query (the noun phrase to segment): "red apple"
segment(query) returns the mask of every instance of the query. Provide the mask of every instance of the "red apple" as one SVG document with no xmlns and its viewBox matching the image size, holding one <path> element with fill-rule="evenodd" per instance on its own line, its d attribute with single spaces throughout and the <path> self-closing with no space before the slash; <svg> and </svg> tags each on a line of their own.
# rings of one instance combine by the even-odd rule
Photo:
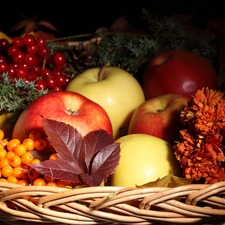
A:
<svg viewBox="0 0 225 225">
<path fill-rule="evenodd" d="M 170 50 L 160 54 L 154 58 L 149 62 L 144 70 L 143 77 L 141 83 L 145 96 L 146 100 L 160 95 L 172 93 L 175 94 L 180 94 L 189 96 L 194 94 L 197 90 L 203 87 L 208 87 L 211 89 L 217 89 L 218 85 L 217 80 L 217 75 L 215 70 L 213 66 L 208 59 L 196 53 L 190 51 L 184 50 Z"/>
<path fill-rule="evenodd" d="M 51 119 L 69 124 L 78 130 L 81 134 L 83 136 L 92 131 L 102 129 L 107 131 L 112 136 L 112 127 L 111 122 L 107 113 L 101 106 L 80 94 L 74 92 L 64 91 L 58 91 L 56 92 L 50 92 L 46 94 L 41 96 L 28 105 L 20 115 L 14 126 L 12 137 L 18 139 L 23 140 L 28 137 L 29 133 L 32 131 L 39 131 L 42 135 L 44 134 L 43 123 L 43 118 Z"/>
<path fill-rule="evenodd" d="M 128 131 L 128 134 L 132 134 L 139 133 L 152 135 L 162 139 L 170 143 L 173 143 L 173 141 L 177 140 L 181 126 L 180 121 L 180 114 L 182 110 L 187 104 L 187 103 L 190 98 L 184 95 L 174 94 L 164 94 L 166 95 L 161 95 L 151 99 L 147 100 L 136 108 L 131 118 Z"/>
</svg>

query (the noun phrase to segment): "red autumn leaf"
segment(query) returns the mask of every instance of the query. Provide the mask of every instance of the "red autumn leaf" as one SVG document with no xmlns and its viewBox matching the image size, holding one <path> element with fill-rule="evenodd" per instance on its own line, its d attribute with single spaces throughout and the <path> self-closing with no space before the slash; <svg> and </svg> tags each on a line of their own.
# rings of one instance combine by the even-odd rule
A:
<svg viewBox="0 0 225 225">
<path fill-rule="evenodd" d="M 120 152 L 120 147 L 118 143 L 114 143 L 113 137 L 103 130 L 99 130 L 88 133 L 85 137 L 82 137 L 80 133 L 76 129 L 65 123 L 43 118 L 44 128 L 50 144 L 54 147 L 59 157 L 58 159 L 52 160 L 46 160 L 36 164 L 32 164 L 31 166 L 43 175 L 47 175 L 53 178 L 71 182 L 76 185 L 94 186 L 98 186 L 102 181 L 107 179 L 114 171 L 119 162 Z"/>
<path fill-rule="evenodd" d="M 51 31 L 57 31 L 56 27 L 54 25 L 47 21 L 43 20 L 39 21 L 38 19 L 38 15 L 36 15 L 31 18 L 25 17 L 27 16 L 21 15 L 25 18 L 24 19 L 15 25 L 11 30 L 12 31 L 16 31 L 22 29 L 24 29 L 24 33 L 27 34 L 33 31 L 38 31 L 42 29 L 40 28 L 46 28 L 50 30 Z"/>
<path fill-rule="evenodd" d="M 54 25 L 47 21 L 42 20 L 38 22 L 38 25 L 41 26 L 48 28 L 48 29 L 53 31 L 57 31 L 56 27 Z"/>
<path fill-rule="evenodd" d="M 26 24 L 24 33 L 27 34 L 31 32 L 36 30 L 37 26 L 37 24 L 33 21 L 29 21 L 31 22 L 27 22 L 27 24 Z"/>
</svg>

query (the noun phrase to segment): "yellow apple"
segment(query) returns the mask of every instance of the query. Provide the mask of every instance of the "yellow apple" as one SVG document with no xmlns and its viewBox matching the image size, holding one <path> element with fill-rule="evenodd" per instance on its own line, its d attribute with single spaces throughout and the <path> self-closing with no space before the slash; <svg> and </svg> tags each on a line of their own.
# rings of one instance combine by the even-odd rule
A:
<svg viewBox="0 0 225 225">
<path fill-rule="evenodd" d="M 181 169 L 179 164 L 175 157 L 173 148 L 171 144 L 157 137 L 146 134 L 130 134 L 119 138 L 115 141 L 120 143 L 120 150 L 121 148 L 119 165 L 116 167 L 114 172 L 111 178 L 111 185 L 115 186 L 130 187 L 134 187 L 139 186 L 158 179 L 163 177 L 172 173 L 178 176 L 181 174 Z"/>
<path fill-rule="evenodd" d="M 81 94 L 102 106 L 108 114 L 112 124 L 113 131 L 113 135 L 114 139 L 118 139 L 118 138 L 127 134 L 129 123 L 132 115 L 137 106 L 138 106 L 145 101 L 144 94 L 142 89 L 138 81 L 131 74 L 124 70 L 116 67 L 105 67 L 101 68 L 93 68 L 89 69 L 72 79 L 65 89 L 67 91 L 73 91 Z"/>
<path fill-rule="evenodd" d="M 18 117 L 18 114 L 13 112 L 7 112 L 0 114 L 0 129 L 4 131 L 4 137 L 10 139 L 11 137 L 12 132 L 16 121 Z"/>
</svg>

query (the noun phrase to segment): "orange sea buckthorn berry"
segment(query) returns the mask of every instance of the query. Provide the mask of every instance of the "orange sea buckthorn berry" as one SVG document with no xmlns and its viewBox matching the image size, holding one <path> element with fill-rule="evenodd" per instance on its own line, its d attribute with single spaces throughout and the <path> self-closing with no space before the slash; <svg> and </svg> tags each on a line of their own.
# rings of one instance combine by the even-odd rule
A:
<svg viewBox="0 0 225 225">
<path fill-rule="evenodd" d="M 23 164 L 21 165 L 23 169 L 27 171 L 27 172 L 31 169 L 29 165 Z"/>
<path fill-rule="evenodd" d="M 35 186 L 46 186 L 47 183 L 45 179 L 43 178 L 38 178 L 34 180 L 32 184 Z"/>
<path fill-rule="evenodd" d="M 6 139 L 2 139 L 4 140 L 0 140 L 1 145 L 6 146 L 7 146 L 8 142 L 8 140 Z"/>
<path fill-rule="evenodd" d="M 13 174 L 11 176 L 10 174 L 7 178 L 7 180 L 10 184 L 11 183 L 17 184 L 19 180 L 18 180 L 17 176 L 16 178 Z"/>
<path fill-rule="evenodd" d="M 3 166 L 1 170 L 2 174 L 2 176 L 7 177 L 13 174 L 13 170 L 14 170 L 12 166 L 8 165 L 4 166 Z"/>
<path fill-rule="evenodd" d="M 29 184 L 27 180 L 23 179 L 22 179 L 18 181 L 17 184 L 24 185 L 24 186 L 28 186 L 28 184 Z"/>
<path fill-rule="evenodd" d="M 57 187 L 57 186 L 56 182 L 52 181 L 50 181 L 45 185 L 48 186 Z"/>
<path fill-rule="evenodd" d="M 24 171 L 23 171 L 19 177 L 21 179 L 23 179 L 29 181 L 30 178 L 29 177 L 28 172 Z"/>
<path fill-rule="evenodd" d="M 66 186 L 64 187 L 70 189 L 74 188 L 70 185 L 68 185 Z"/>
<path fill-rule="evenodd" d="M 35 149 L 40 151 L 45 149 L 46 147 L 46 141 L 43 139 L 38 139 L 34 141 L 34 147 Z"/>
<path fill-rule="evenodd" d="M 4 149 L 5 148 L 3 144 L 1 142 L 0 144 L 0 149 Z"/>
<path fill-rule="evenodd" d="M 8 182 L 6 178 L 0 178 L 0 182 Z"/>
<path fill-rule="evenodd" d="M 60 187 L 64 187 L 72 185 L 71 184 L 71 182 L 67 181 L 57 180 L 59 181 L 56 181 L 57 186 Z"/>
<path fill-rule="evenodd" d="M 20 156 L 16 155 L 15 155 L 9 158 L 9 165 L 13 166 L 11 167 L 16 167 L 20 166 L 22 161 Z"/>
<path fill-rule="evenodd" d="M 36 170 L 32 168 L 28 171 L 28 176 L 31 181 L 33 181 L 40 177 L 40 173 Z"/>
<path fill-rule="evenodd" d="M 5 159 L 5 156 L 7 152 L 4 148 L 0 148 L 0 159 L 1 161 L 4 157 Z"/>
<path fill-rule="evenodd" d="M 44 179 L 49 182 L 50 181 L 52 181 L 52 178 L 51 177 L 47 175 L 43 175 Z"/>
<path fill-rule="evenodd" d="M 40 133 L 36 131 L 32 131 L 29 135 L 28 137 L 33 140 L 35 141 L 36 140 L 41 138 L 41 137 Z"/>
<path fill-rule="evenodd" d="M 28 200 L 33 203 L 33 204 L 38 205 L 38 201 L 39 203 L 38 198 L 34 197 L 30 197 L 26 199 Z M 23 196 L 23 198 L 24 198 L 24 197 Z"/>
<path fill-rule="evenodd" d="M 3 140 L 4 138 L 4 131 L 0 129 L 0 140 Z"/>
<path fill-rule="evenodd" d="M 10 139 L 12 140 L 8 141 L 7 145 L 5 146 L 7 146 L 7 150 L 9 151 L 13 151 L 13 148 L 18 144 L 20 144 L 20 140 L 18 139 Z"/>
<path fill-rule="evenodd" d="M 32 153 L 28 151 L 29 152 L 25 152 L 21 157 L 21 160 L 23 164 L 30 164 L 34 157 L 33 157 Z"/>
<path fill-rule="evenodd" d="M 59 158 L 57 154 L 58 153 L 54 153 L 50 155 L 49 158 L 50 160 L 54 160 L 58 158 Z"/>
<path fill-rule="evenodd" d="M 27 170 L 22 168 L 22 166 L 17 166 L 19 167 L 15 167 L 13 171 L 13 175 L 16 177 L 21 179 L 24 175 L 24 173 L 27 173 Z"/>
<path fill-rule="evenodd" d="M 13 149 L 13 150 L 16 155 L 21 156 L 26 153 L 27 150 L 25 145 L 21 143 L 19 144 L 17 144 Z"/>
<path fill-rule="evenodd" d="M 30 138 L 25 138 L 27 139 L 24 139 L 22 143 L 26 146 L 27 150 L 34 150 L 34 140 Z"/>
<path fill-rule="evenodd" d="M 32 164 L 39 163 L 40 161 L 40 159 L 36 158 L 35 158 L 29 163 Z"/>
<path fill-rule="evenodd" d="M 1 158 L 0 164 L 0 168 L 4 167 L 5 166 L 9 165 L 9 159 L 7 158 L 3 158 L 2 160 Z"/>
<path fill-rule="evenodd" d="M 5 156 L 5 158 L 9 158 L 8 159 L 15 155 L 16 154 L 12 151 L 8 151 Z"/>
</svg>

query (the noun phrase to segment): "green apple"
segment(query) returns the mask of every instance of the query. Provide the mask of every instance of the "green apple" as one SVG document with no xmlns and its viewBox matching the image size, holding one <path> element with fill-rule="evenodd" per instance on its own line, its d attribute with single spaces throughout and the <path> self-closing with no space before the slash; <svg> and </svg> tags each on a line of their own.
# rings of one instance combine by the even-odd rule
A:
<svg viewBox="0 0 225 225">
<path fill-rule="evenodd" d="M 127 134 L 128 130 L 129 123 L 132 115 L 137 106 L 138 106 L 145 101 L 144 94 L 142 89 L 138 81 L 131 74 L 124 70 L 116 67 L 105 67 L 101 68 L 93 68 L 89 69 L 73 78 L 64 90 L 69 91 L 73 91 L 81 94 L 102 106 L 108 114 L 112 124 L 113 131 L 113 135 L 114 139 L 118 139 L 118 138 Z"/>
<path fill-rule="evenodd" d="M 116 142 L 119 142 L 121 151 L 120 154 L 120 160 L 119 164 L 112 175 L 111 180 L 111 185 L 115 186 L 130 187 L 134 187 L 139 186 L 158 179 L 168 175 L 172 173 L 178 177 L 181 173 L 181 169 L 179 163 L 175 157 L 174 152 L 172 145 L 164 140 L 157 137 L 146 134 L 128 134 L 116 140 Z"/>
</svg>

